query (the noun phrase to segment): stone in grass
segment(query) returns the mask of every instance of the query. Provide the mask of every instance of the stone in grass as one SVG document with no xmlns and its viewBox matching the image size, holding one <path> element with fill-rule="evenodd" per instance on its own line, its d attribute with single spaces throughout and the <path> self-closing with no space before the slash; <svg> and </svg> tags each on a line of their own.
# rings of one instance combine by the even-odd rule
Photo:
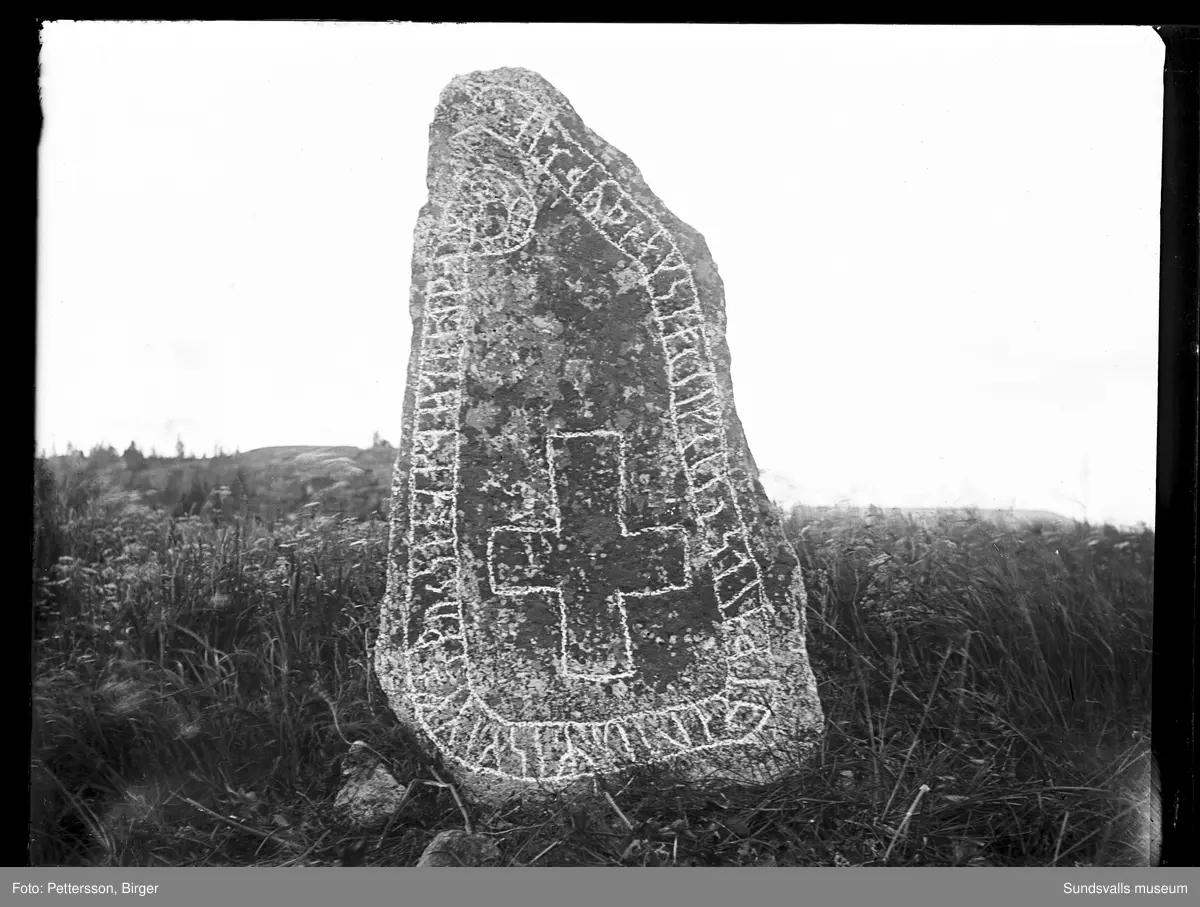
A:
<svg viewBox="0 0 1200 907">
<path fill-rule="evenodd" d="M 497 846 L 489 837 L 460 830 L 448 830 L 438 834 L 426 848 L 416 865 L 420 867 L 440 867 L 463 866 L 471 867 L 494 866 L 499 863 L 501 856 Z"/>
<path fill-rule="evenodd" d="M 383 765 L 379 757 L 362 741 L 355 741 L 343 759 L 342 770 L 342 785 L 333 804 L 336 818 L 350 827 L 363 830 L 382 827 L 394 815 L 404 802 L 406 791 Z"/>
<path fill-rule="evenodd" d="M 762 487 L 734 405 L 722 284 L 703 237 L 674 216 L 648 188 L 633 162 L 590 130 L 556 89 L 532 71 L 504 69 L 455 78 L 443 93 L 430 132 L 429 193 L 415 233 L 411 307 L 414 325 L 393 494 L 387 588 L 376 652 L 379 678 L 397 715 L 443 758 L 463 788 L 485 801 L 565 786 L 630 767 L 672 762 L 693 778 L 718 773 L 756 784 L 777 777 L 810 752 L 822 729 L 822 713 L 806 650 L 805 595 L 797 558 Z"/>
</svg>

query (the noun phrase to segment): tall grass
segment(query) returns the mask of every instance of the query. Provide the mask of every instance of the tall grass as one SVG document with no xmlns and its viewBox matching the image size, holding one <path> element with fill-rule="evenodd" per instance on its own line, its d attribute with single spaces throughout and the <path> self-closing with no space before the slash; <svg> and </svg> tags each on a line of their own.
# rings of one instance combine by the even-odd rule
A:
<svg viewBox="0 0 1200 907">
<path fill-rule="evenodd" d="M 1078 524 L 1062 530 L 1004 529 L 972 517 L 929 526 L 877 514 L 855 519 L 831 514 L 785 524 L 799 552 L 809 594 L 810 648 L 828 724 L 821 750 L 786 780 L 764 787 L 685 784 L 664 767 L 615 778 L 600 805 L 571 801 L 474 809 L 476 830 L 495 836 L 511 865 L 1055 865 L 1143 863 L 1153 859 L 1153 781 L 1148 752 L 1153 535 Z M 307 511 L 268 528 L 247 513 L 223 519 L 171 518 L 126 493 L 98 492 L 42 503 L 40 537 L 55 553 L 34 578 L 40 616 L 36 660 L 32 862 L 40 865 L 328 864 L 352 852 L 382 865 L 411 865 L 436 831 L 463 825 L 461 812 L 447 788 L 422 787 L 389 828 L 368 838 L 339 825 L 331 806 L 339 784 L 338 762 L 354 738 L 370 742 L 400 780 L 446 778 L 413 744 L 386 707 L 370 657 L 385 580 L 386 526 Z"/>
</svg>

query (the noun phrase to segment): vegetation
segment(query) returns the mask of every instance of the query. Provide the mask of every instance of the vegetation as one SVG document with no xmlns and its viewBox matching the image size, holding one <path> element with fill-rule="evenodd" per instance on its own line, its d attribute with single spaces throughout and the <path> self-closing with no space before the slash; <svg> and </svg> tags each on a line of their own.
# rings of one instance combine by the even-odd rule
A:
<svg viewBox="0 0 1200 907">
<path fill-rule="evenodd" d="M 386 516 L 395 451 L 377 433 L 373 447 L 363 450 L 353 447 L 273 447 L 229 455 L 218 448 L 212 457 L 187 456 L 182 440 L 178 441 L 174 458 L 143 454 L 133 442 L 120 456 L 113 447 L 96 446 L 87 456 L 76 450 L 44 460 L 48 468 L 58 476 L 66 506 L 77 512 L 85 500 L 94 499 L 100 488 L 133 492 L 141 503 L 176 516 L 198 515 L 227 522 L 236 514 L 249 514 L 272 526 L 276 519 L 318 501 L 325 509 L 361 518 Z"/>
<path fill-rule="evenodd" d="M 1144 863 L 1153 856 L 1154 813 L 1148 750 L 1153 534 L 1089 526 L 1004 528 L 976 517 L 945 517 L 933 526 L 876 512 L 858 516 L 796 512 L 785 522 L 802 560 L 809 599 L 810 649 L 828 725 L 822 748 L 788 779 L 765 787 L 681 783 L 667 767 L 612 779 L 605 798 L 489 808 L 466 804 L 476 831 L 494 837 L 508 865 L 1092 865 Z M 364 454 L 389 462 L 394 450 L 318 454 L 326 474 L 345 468 L 347 477 L 311 490 L 318 467 L 298 453 L 216 458 L 201 465 L 213 490 L 189 513 L 132 483 L 128 464 L 74 456 L 36 464 L 34 565 L 37 617 L 31 856 L 34 865 L 288 865 L 350 863 L 411 866 L 436 832 L 465 824 L 453 789 L 420 785 L 390 826 L 367 837 L 338 826 L 332 806 L 348 744 L 361 738 L 379 752 L 400 782 L 448 776 L 419 753 L 386 706 L 369 658 L 385 581 L 386 525 L 355 483 L 386 485 L 362 466 Z M 179 468 L 147 457 L 136 474 Z M 269 522 L 260 510 L 270 502 L 279 510 Z M 340 480 L 339 496 L 319 497 Z"/>
</svg>

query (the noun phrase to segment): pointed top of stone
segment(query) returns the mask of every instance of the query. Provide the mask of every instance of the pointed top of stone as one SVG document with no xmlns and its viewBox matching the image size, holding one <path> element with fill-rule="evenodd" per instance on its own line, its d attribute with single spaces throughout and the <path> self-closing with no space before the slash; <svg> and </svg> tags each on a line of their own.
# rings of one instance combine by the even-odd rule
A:
<svg viewBox="0 0 1200 907">
<path fill-rule="evenodd" d="M 456 75 L 446 87 L 451 88 L 466 83 L 481 84 L 508 84 L 517 86 L 538 84 L 547 87 L 552 87 L 548 80 L 535 71 L 522 67 L 501 67 L 491 70 L 478 70 L 465 74 Z"/>
<path fill-rule="evenodd" d="M 492 70 L 482 70 L 455 77 L 442 91 L 435 117 L 435 129 L 439 121 L 465 128 L 479 121 L 528 116 L 535 110 L 547 111 L 577 119 L 577 115 L 564 95 L 540 74 L 524 68 L 506 67 Z"/>
<path fill-rule="evenodd" d="M 565 102 L 565 97 L 546 79 L 537 72 L 520 67 L 503 67 L 491 70 L 479 70 L 455 76 L 442 92 L 443 99 L 448 92 L 459 90 L 477 91 L 490 87 L 507 88 L 513 90 L 532 92 L 545 92 L 553 95 Z"/>
</svg>

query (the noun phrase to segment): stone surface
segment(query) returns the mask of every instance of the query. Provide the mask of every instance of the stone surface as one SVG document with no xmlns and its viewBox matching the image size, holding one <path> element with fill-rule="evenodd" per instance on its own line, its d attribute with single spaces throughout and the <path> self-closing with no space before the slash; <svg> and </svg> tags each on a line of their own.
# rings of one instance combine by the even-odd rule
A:
<svg viewBox="0 0 1200 907">
<path fill-rule="evenodd" d="M 456 866 L 477 867 L 497 865 L 501 857 L 498 847 L 490 838 L 460 830 L 450 830 L 439 833 L 426 848 L 416 865 L 420 867 L 451 867 Z"/>
<path fill-rule="evenodd" d="M 764 493 L 733 404 L 722 284 L 702 237 L 672 215 L 647 187 L 631 161 L 587 128 L 564 97 L 537 74 L 516 68 L 457 77 L 443 92 L 430 132 L 429 193 L 416 227 L 411 304 L 414 327 L 393 495 L 388 584 L 377 647 L 377 672 L 396 713 L 447 759 L 461 785 L 492 800 L 541 786 L 557 787 L 628 766 L 671 761 L 699 776 L 732 754 L 747 780 L 767 780 L 810 749 L 823 722 L 806 650 L 803 587 L 795 555 Z"/>
<path fill-rule="evenodd" d="M 341 822 L 356 828 L 369 829 L 384 825 L 403 804 L 406 791 L 383 765 L 381 761 L 363 741 L 355 741 L 343 759 L 342 770 L 342 784 L 334 803 L 335 814 Z"/>
</svg>

